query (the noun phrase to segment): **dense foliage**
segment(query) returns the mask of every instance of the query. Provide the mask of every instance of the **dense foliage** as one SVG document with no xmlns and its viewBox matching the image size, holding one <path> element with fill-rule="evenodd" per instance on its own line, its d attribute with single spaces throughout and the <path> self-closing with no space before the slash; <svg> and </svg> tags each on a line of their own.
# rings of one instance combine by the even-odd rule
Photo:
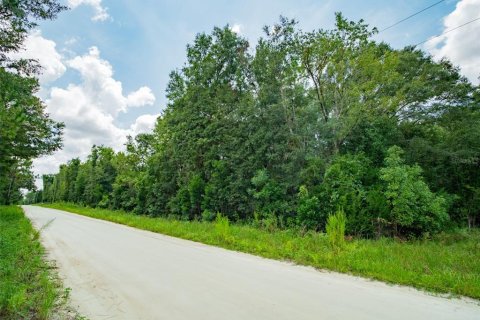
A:
<svg viewBox="0 0 480 320">
<path fill-rule="evenodd" d="M 436 62 L 426 53 L 413 47 L 397 50 L 371 39 L 375 31 L 362 22 L 349 22 L 338 13 L 334 30 L 300 31 L 294 21 L 282 18 L 277 25 L 265 28 L 265 35 L 251 51 L 247 41 L 227 27 L 214 29 L 211 34 L 199 34 L 187 49 L 187 61 L 182 68 L 171 73 L 167 90 L 168 104 L 153 133 L 130 138 L 125 151 L 116 153 L 110 148 L 96 145 L 85 162 L 74 159 L 60 167 L 59 173 L 45 176 L 43 194 L 30 194 L 28 201 L 68 201 L 94 206 L 128 210 L 155 216 L 173 215 L 179 218 L 214 220 L 217 211 L 232 220 L 253 220 L 282 227 L 294 226 L 324 231 L 328 216 L 340 210 L 346 215 L 346 233 L 363 236 L 388 235 L 418 235 L 437 232 L 452 224 L 468 224 L 473 227 L 480 214 L 480 178 L 479 171 L 480 145 L 480 92 L 447 60 Z"/>
<path fill-rule="evenodd" d="M 36 26 L 35 21 L 39 19 L 53 19 L 64 7 L 54 0 L 5 0 L 0 3 L 0 205 L 15 203 L 22 199 L 21 188 L 34 189 L 34 178 L 31 169 L 33 159 L 39 156 L 51 153 L 61 147 L 61 137 L 63 124 L 54 122 L 45 111 L 45 105 L 37 95 L 39 88 L 38 80 L 34 77 L 39 70 L 39 68 L 35 61 L 10 59 L 9 54 L 19 50 L 30 29 Z"/>
</svg>

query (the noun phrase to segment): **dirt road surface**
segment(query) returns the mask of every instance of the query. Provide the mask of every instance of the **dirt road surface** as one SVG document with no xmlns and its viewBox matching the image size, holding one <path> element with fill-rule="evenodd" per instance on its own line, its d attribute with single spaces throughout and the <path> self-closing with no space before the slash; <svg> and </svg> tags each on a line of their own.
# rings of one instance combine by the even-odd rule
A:
<svg viewBox="0 0 480 320">
<path fill-rule="evenodd" d="M 291 319 L 295 320 L 310 319 L 403 319 L 411 320 L 442 319 L 480 319 L 480 305 L 475 301 L 436 297 L 410 288 L 394 286 L 336 273 L 317 271 L 313 269 L 267 259 L 153 233 L 61 211 L 31 206 L 24 206 L 25 212 L 37 228 L 47 225 L 41 232 L 41 239 L 51 258 L 56 261 L 60 274 L 66 286 L 71 288 L 72 303 L 80 312 L 91 320 L 104 319 L 169 319 L 227 320 L 246 319 Z"/>
</svg>

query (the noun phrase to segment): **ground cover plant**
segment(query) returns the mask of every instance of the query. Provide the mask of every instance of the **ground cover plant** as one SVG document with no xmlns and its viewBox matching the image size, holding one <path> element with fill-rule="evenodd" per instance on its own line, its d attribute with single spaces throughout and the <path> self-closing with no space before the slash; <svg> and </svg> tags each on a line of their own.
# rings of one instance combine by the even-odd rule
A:
<svg viewBox="0 0 480 320">
<path fill-rule="evenodd" d="M 0 318 L 8 320 L 27 319 L 50 319 L 56 308 L 62 303 L 64 294 L 52 268 L 44 259 L 44 250 L 38 241 L 39 233 L 32 226 L 30 222 L 25 216 L 21 208 L 16 206 L 0 206 Z"/>
</svg>

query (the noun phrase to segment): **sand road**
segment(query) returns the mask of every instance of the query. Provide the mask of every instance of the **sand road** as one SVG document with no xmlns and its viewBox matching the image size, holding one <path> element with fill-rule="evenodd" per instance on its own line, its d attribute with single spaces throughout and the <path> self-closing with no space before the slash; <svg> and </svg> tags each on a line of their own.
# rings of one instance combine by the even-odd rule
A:
<svg viewBox="0 0 480 320">
<path fill-rule="evenodd" d="M 41 239 L 51 258 L 56 261 L 60 274 L 66 286 L 71 288 L 72 303 L 78 311 L 92 320 L 103 319 L 203 319 L 207 320 L 266 319 L 291 319 L 295 320 L 310 319 L 405 319 L 409 320 L 422 319 L 480 319 L 480 305 L 475 301 L 436 297 L 410 288 L 394 286 L 341 274 L 317 271 L 310 268 L 298 266 L 153 233 L 61 211 L 31 206 L 24 206 L 24 211 L 38 229 L 47 224 L 41 235 Z"/>
</svg>

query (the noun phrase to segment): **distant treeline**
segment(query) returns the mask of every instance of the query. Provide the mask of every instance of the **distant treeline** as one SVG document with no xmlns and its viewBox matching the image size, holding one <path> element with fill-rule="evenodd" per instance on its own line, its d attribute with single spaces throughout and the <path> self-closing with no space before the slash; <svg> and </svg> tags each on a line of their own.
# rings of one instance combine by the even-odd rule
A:
<svg viewBox="0 0 480 320">
<path fill-rule="evenodd" d="M 94 146 L 85 163 L 76 158 L 61 166 L 58 174 L 43 176 L 43 191 L 29 194 L 26 202 L 69 201 L 95 207 L 105 207 L 158 216 L 173 216 L 183 219 L 213 219 L 218 211 L 235 221 L 256 220 L 284 227 L 302 227 L 306 229 L 323 230 L 328 215 L 342 208 L 347 217 L 347 233 L 360 236 L 389 235 L 419 235 L 438 232 L 453 225 L 473 226 L 480 215 L 480 90 L 459 74 L 459 69 L 446 60 L 436 61 L 422 50 L 412 47 L 397 50 L 371 39 L 377 29 L 370 29 L 363 21 L 349 22 L 337 13 L 335 29 L 305 32 L 298 29 L 295 21 L 282 18 L 278 24 L 264 29 L 265 35 L 251 51 L 248 41 L 226 27 L 214 29 L 211 34 L 198 34 L 192 44 L 187 46 L 187 61 L 182 68 L 171 73 L 167 91 L 168 104 L 152 133 L 129 138 L 125 151 L 116 153 L 111 148 Z"/>
</svg>

